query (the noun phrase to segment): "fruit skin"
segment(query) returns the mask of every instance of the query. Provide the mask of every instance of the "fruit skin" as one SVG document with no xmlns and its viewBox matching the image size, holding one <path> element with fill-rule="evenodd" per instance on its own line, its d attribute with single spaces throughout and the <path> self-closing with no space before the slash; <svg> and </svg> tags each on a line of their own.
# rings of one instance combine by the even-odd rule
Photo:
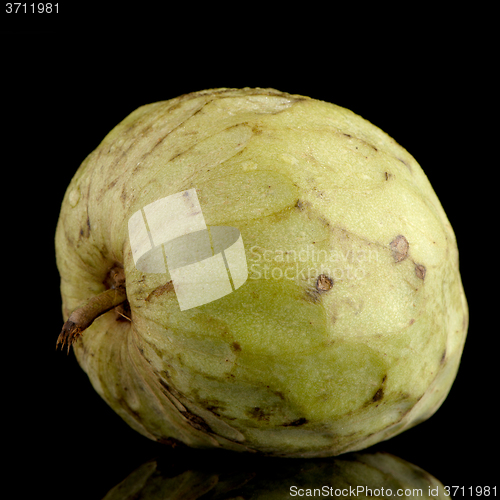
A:
<svg viewBox="0 0 500 500">
<path fill-rule="evenodd" d="M 140 107 L 113 129 L 79 167 L 65 194 L 56 231 L 56 256 L 61 278 L 64 320 L 86 300 L 106 290 L 111 268 L 124 267 L 129 311 L 103 313 L 74 344 L 75 355 L 96 390 L 129 425 L 147 437 L 164 443 L 175 439 L 194 447 L 215 447 L 293 457 L 329 456 L 359 450 L 391 437 L 429 418 L 443 403 L 457 373 L 468 324 L 468 309 L 459 274 L 457 246 L 453 230 L 424 172 L 412 156 L 380 129 L 348 110 L 332 104 L 271 89 L 208 89 Z M 169 274 L 148 274 L 135 269 L 126 223 L 135 212 L 153 201 L 195 187 L 207 226 L 233 226 L 241 232 L 249 267 L 248 281 L 236 291 L 208 304 L 180 312 Z"/>
</svg>

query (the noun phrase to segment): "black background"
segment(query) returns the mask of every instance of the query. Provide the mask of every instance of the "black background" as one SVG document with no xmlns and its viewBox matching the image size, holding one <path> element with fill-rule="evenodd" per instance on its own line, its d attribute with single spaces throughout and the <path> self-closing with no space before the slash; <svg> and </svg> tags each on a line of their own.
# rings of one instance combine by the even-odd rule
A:
<svg viewBox="0 0 500 500">
<path fill-rule="evenodd" d="M 8 457 L 23 497 L 42 492 L 51 498 L 98 499 L 147 459 L 166 452 L 175 461 L 178 456 L 132 431 L 97 395 L 73 356 L 55 350 L 55 341 L 62 325 L 58 275 L 54 256 L 53 239 L 61 201 L 68 183 L 82 161 L 118 122 L 140 105 L 211 87 L 270 87 L 335 103 L 350 109 L 382 128 L 415 157 L 429 178 L 456 233 L 460 253 L 461 273 L 472 317 L 458 377 L 441 409 L 428 421 L 371 449 L 390 452 L 426 470 L 445 485 L 472 486 L 498 485 L 498 472 L 492 456 L 498 445 L 498 335 L 495 281 L 497 270 L 494 234 L 496 230 L 495 177 L 498 166 L 497 142 L 491 134 L 496 94 L 490 86 L 487 58 L 469 44 L 468 35 L 458 30 L 430 41 L 422 35 L 407 47 L 391 36 L 384 42 L 372 37 L 357 47 L 350 38 L 337 39 L 334 32 L 321 42 L 313 38 L 293 46 L 291 32 L 265 47 L 265 31 L 256 30 L 250 44 L 236 29 L 227 40 L 214 40 L 211 33 L 195 36 L 196 46 L 190 45 L 186 31 L 174 32 L 172 22 L 157 38 L 146 30 L 138 34 L 129 24 L 108 37 L 100 29 L 82 28 L 76 36 L 70 28 L 22 32 L 18 26 L 2 34 L 3 48 L 4 163 L 3 196 L 4 213 L 15 213 L 15 219 L 4 220 L 5 237 L 3 241 L 8 300 L 4 308 L 4 334 L 8 339 L 4 345 L 5 439 L 14 438 L 15 445 Z M 16 258 L 9 257 L 14 245 Z"/>
</svg>

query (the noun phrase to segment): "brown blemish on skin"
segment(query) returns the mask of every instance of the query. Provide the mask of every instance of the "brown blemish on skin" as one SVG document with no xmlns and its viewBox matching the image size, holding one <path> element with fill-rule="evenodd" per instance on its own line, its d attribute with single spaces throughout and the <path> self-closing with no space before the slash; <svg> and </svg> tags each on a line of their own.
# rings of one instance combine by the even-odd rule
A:
<svg viewBox="0 0 500 500">
<path fill-rule="evenodd" d="M 393 259 L 394 257 L 395 262 L 400 262 L 407 258 L 409 249 L 409 244 L 406 238 L 402 235 L 398 235 L 389 245 L 392 251 Z"/>
<path fill-rule="evenodd" d="M 252 129 L 253 134 L 258 135 L 262 134 L 262 128 L 258 125 L 254 125 L 253 124 Z M 247 124 L 248 126 L 248 123 L 244 123 Z"/>
<path fill-rule="evenodd" d="M 122 202 L 124 205 L 125 206 L 127 199 L 127 194 L 125 189 L 125 185 L 123 185 L 122 188 L 122 190 L 120 194 L 120 198 L 122 201 Z"/>
<path fill-rule="evenodd" d="M 86 226 L 85 228 L 81 227 L 79 232 L 80 238 L 84 237 L 87 238 L 90 236 L 91 228 L 90 220 L 89 219 L 88 214 L 87 216 L 86 222 Z"/>
<path fill-rule="evenodd" d="M 314 303 L 319 303 L 321 300 L 321 294 L 328 292 L 332 288 L 334 283 L 333 279 L 324 274 L 320 274 L 317 279 L 314 288 L 310 288 L 306 289 L 305 294 L 305 300 Z"/>
<path fill-rule="evenodd" d="M 112 190 L 110 189 L 114 188 L 117 183 L 117 179 L 114 180 L 109 184 L 107 188 L 102 191 L 104 194 L 107 191 Z"/>
<path fill-rule="evenodd" d="M 179 412 L 186 420 L 190 425 L 198 430 L 208 433 L 212 433 L 213 431 L 203 418 L 189 411 L 184 405 L 180 404 Z M 162 388 L 162 392 L 169 398 L 173 397 L 177 399 L 178 395 L 175 390 L 172 389 L 167 382 L 160 377 L 158 380 Z"/>
<path fill-rule="evenodd" d="M 320 301 L 320 292 L 316 289 L 307 289 L 305 293 L 305 300 L 314 303 L 319 303 Z"/>
<path fill-rule="evenodd" d="M 446 347 L 442 354 L 440 361 L 440 364 L 443 364 L 446 358 Z"/>
<path fill-rule="evenodd" d="M 415 267 L 415 273 L 417 277 L 418 278 L 424 280 L 425 278 L 426 273 L 426 269 L 423 265 L 417 264 Z"/>
<path fill-rule="evenodd" d="M 225 410 L 225 407 L 221 405 L 218 401 L 214 401 L 213 403 L 203 402 L 202 401 L 202 406 L 207 410 L 219 417 L 221 416 L 220 413 L 221 412 Z"/>
<path fill-rule="evenodd" d="M 250 409 L 246 412 L 248 416 L 259 421 L 269 421 L 269 416 L 264 410 L 259 407 L 255 407 Z"/>
<path fill-rule="evenodd" d="M 405 161 L 400 158 L 396 158 L 401 162 L 407 167 L 410 172 L 412 172 L 412 169 L 410 165 Z"/>
<path fill-rule="evenodd" d="M 278 391 L 274 391 L 275 395 L 279 397 L 280 399 L 285 400 L 285 397 L 282 392 Z"/>
<path fill-rule="evenodd" d="M 383 398 L 384 394 L 384 385 L 387 379 L 387 375 L 384 375 L 381 385 L 374 395 L 372 399 L 372 402 L 377 402 L 381 400 Z"/>
<path fill-rule="evenodd" d="M 320 217 L 319 216 L 318 221 L 326 227 L 329 228 L 330 226 L 330 222 L 325 219 L 326 218 Z"/>
<path fill-rule="evenodd" d="M 356 140 L 366 145 L 371 148 L 376 152 L 378 152 L 378 148 L 372 144 L 361 138 L 362 137 L 353 136 L 350 134 L 343 132 L 341 132 L 342 135 L 347 138 Z M 358 149 L 357 145 L 356 148 L 357 149 Z"/>
<path fill-rule="evenodd" d="M 168 383 L 160 377 L 159 380 L 160 385 L 165 389 L 166 393 L 168 396 L 170 393 L 170 387 Z"/>
<path fill-rule="evenodd" d="M 334 283 L 333 279 L 324 274 L 320 274 L 317 279 L 316 286 L 317 290 L 324 292 L 329 290 L 333 287 L 333 283 Z"/>
<path fill-rule="evenodd" d="M 310 204 L 309 202 L 298 199 L 295 205 L 295 207 L 302 211 L 306 210 L 307 208 Z"/>
<path fill-rule="evenodd" d="M 238 352 L 242 350 L 242 349 L 239 343 L 237 342 L 233 342 L 231 345 L 231 350 L 234 352 Z"/>
<path fill-rule="evenodd" d="M 158 297 L 165 293 L 172 291 L 174 289 L 173 282 L 172 280 L 162 285 L 161 285 L 155 288 L 148 296 L 145 300 L 145 301 L 150 302 L 153 297 Z"/>
<path fill-rule="evenodd" d="M 207 433 L 211 433 L 213 432 L 209 425 L 205 421 L 204 419 L 199 416 L 192 413 L 186 409 L 185 411 L 180 411 L 181 415 L 185 418 L 190 425 L 196 429 L 200 430 Z"/>
<path fill-rule="evenodd" d="M 299 418 L 299 419 L 292 421 L 293 422 L 283 424 L 284 427 L 286 427 L 290 426 L 295 427 L 303 425 L 308 423 L 308 420 L 305 418 Z"/>
<path fill-rule="evenodd" d="M 381 400 L 383 398 L 384 392 L 382 388 L 379 388 L 373 397 L 372 400 L 374 402 Z"/>
</svg>

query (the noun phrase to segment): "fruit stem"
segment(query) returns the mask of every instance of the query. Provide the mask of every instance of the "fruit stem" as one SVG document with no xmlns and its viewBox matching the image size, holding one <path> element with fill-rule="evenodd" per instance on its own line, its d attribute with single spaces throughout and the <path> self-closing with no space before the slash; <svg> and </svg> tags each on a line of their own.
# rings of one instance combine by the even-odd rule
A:
<svg viewBox="0 0 500 500">
<path fill-rule="evenodd" d="M 60 344 L 62 350 L 67 343 L 67 354 L 70 348 L 73 343 L 82 333 L 87 328 L 99 317 L 106 312 L 125 302 L 127 298 L 125 285 L 122 285 L 105 291 L 98 295 L 91 298 L 84 304 L 73 311 L 63 326 L 56 343 L 56 350 Z"/>
</svg>

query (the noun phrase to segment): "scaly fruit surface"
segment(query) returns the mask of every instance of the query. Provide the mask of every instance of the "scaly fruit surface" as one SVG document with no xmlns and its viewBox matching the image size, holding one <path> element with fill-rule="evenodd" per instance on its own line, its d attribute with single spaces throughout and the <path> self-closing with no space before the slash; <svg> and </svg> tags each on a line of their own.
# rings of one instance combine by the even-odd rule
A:
<svg viewBox="0 0 500 500">
<path fill-rule="evenodd" d="M 380 129 L 347 109 L 328 103 L 271 89 L 208 89 L 140 107 L 114 128 L 80 166 L 65 193 L 56 233 L 57 266 L 60 272 L 64 319 L 79 329 L 61 334 L 61 342 L 73 342 L 75 355 L 96 390 L 129 425 L 147 437 L 165 443 L 176 439 L 194 447 L 215 447 L 293 457 L 329 456 L 362 449 L 391 437 L 430 417 L 444 401 L 457 372 L 468 325 L 467 305 L 460 278 L 456 240 L 447 217 L 423 170 L 411 155 Z M 244 281 L 216 300 L 182 310 L 179 303 L 183 286 L 175 278 L 166 253 L 163 273 L 137 264 L 130 221 L 137 212 L 146 217 L 149 204 L 180 193 L 187 205 L 201 208 L 206 228 L 236 228 L 243 244 L 247 275 Z M 152 227 L 145 228 L 152 243 L 160 248 Z M 199 221 L 199 209 L 188 216 Z"/>
</svg>

